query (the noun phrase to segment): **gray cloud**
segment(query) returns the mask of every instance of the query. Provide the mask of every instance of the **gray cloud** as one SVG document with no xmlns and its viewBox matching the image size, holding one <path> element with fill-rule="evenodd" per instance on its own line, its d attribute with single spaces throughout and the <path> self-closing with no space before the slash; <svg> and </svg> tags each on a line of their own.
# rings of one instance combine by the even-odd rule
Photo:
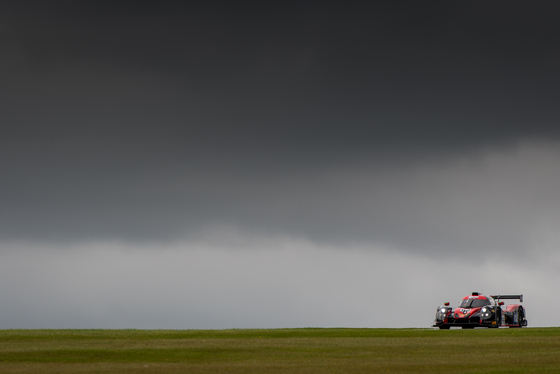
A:
<svg viewBox="0 0 560 374">
<path fill-rule="evenodd" d="M 93 159 L 72 157 L 71 149 L 56 155 L 60 169 L 44 168 L 33 159 L 30 166 L 19 165 L 27 172 L 23 181 L 20 169 L 15 168 L 5 175 L 2 235 L 5 239 L 62 240 L 94 240 L 107 239 L 171 241 L 187 237 L 213 226 L 239 227 L 275 235 L 294 235 L 325 243 L 337 242 L 382 243 L 406 250 L 460 256 L 469 248 L 474 254 L 492 250 L 523 254 L 537 229 L 548 222 L 556 222 L 559 209 L 555 199 L 560 183 L 556 168 L 560 159 L 558 143 L 528 142 L 498 150 L 491 148 L 453 158 L 418 159 L 378 158 L 388 154 L 358 154 L 341 162 L 266 169 L 266 162 L 258 160 L 251 164 L 236 165 L 240 158 L 224 156 L 222 163 L 173 162 L 173 155 L 156 155 L 169 159 L 151 163 L 138 161 L 142 153 L 129 155 L 118 147 L 99 152 Z M 27 154 L 20 149 L 22 159 Z"/>
<path fill-rule="evenodd" d="M 214 243 L 178 242 L 168 245 L 129 245 L 109 242 L 67 247 L 2 243 L 12 248 L 0 264 L 0 290 L 3 296 L 1 328 L 163 328 L 182 329 L 199 328 L 320 327 L 428 327 L 432 324 L 436 307 L 447 301 L 456 306 L 462 297 L 476 290 L 488 293 L 524 293 L 530 326 L 554 326 L 557 301 L 549 297 L 558 281 L 558 256 L 547 257 L 548 266 L 535 267 L 528 264 L 520 265 L 510 258 L 487 256 L 481 259 L 466 258 L 459 264 L 454 260 L 442 259 L 434 260 L 419 256 L 402 255 L 387 248 L 318 246 L 306 241 L 283 238 L 269 238 L 219 230 L 205 239 Z M 540 307 L 545 299 L 549 308 Z"/>
</svg>

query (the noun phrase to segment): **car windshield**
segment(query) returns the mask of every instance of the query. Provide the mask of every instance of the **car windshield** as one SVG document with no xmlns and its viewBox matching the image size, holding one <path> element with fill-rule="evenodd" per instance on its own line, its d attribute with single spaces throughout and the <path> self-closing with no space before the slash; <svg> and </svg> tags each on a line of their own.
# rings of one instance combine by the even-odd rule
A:
<svg viewBox="0 0 560 374">
<path fill-rule="evenodd" d="M 486 299 L 481 299 L 463 299 L 459 307 L 462 308 L 474 308 L 481 307 L 486 305 L 490 305 L 490 302 Z"/>
</svg>

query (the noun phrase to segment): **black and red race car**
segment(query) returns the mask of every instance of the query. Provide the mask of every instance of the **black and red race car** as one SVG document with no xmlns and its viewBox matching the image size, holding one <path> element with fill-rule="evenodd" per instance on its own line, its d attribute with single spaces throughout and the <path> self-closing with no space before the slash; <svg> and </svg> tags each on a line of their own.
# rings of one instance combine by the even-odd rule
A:
<svg viewBox="0 0 560 374">
<path fill-rule="evenodd" d="M 448 329 L 453 326 L 460 327 L 464 329 L 479 327 L 497 328 L 501 326 L 515 327 L 519 327 L 527 326 L 525 308 L 520 304 L 511 304 L 504 306 L 503 299 L 514 299 L 523 302 L 523 295 L 496 295 L 486 296 L 482 295 L 477 292 L 473 292 L 472 294 L 463 298 L 459 306 L 454 309 L 450 307 L 448 302 L 437 308 L 434 327 L 439 327 L 439 329 Z"/>
</svg>

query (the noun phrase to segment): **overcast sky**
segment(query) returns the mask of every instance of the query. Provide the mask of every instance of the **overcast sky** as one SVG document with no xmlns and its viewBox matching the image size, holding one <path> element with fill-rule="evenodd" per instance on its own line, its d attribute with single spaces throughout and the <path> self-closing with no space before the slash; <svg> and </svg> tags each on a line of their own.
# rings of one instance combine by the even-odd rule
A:
<svg viewBox="0 0 560 374">
<path fill-rule="evenodd" d="M 0 15 L 0 328 L 212 328 L 334 326 L 365 327 L 426 327 L 432 324 L 436 307 L 447 300 L 454 304 L 472 291 L 525 294 L 529 326 L 555 326 L 560 301 L 555 298 L 560 280 L 560 94 L 560 3 L 552 1 L 386 2 L 381 3 L 308 1 L 251 3 L 189 2 L 7 1 Z"/>
</svg>

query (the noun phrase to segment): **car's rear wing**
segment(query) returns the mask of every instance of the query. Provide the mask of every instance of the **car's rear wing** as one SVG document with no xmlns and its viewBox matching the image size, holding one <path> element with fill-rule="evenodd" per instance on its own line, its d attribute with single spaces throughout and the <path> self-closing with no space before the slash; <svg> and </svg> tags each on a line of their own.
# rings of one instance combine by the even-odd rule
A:
<svg viewBox="0 0 560 374">
<path fill-rule="evenodd" d="M 521 302 L 523 302 L 523 296 L 522 294 L 520 295 L 489 295 L 493 298 L 499 301 L 501 299 L 511 299 L 518 300 Z"/>
</svg>

